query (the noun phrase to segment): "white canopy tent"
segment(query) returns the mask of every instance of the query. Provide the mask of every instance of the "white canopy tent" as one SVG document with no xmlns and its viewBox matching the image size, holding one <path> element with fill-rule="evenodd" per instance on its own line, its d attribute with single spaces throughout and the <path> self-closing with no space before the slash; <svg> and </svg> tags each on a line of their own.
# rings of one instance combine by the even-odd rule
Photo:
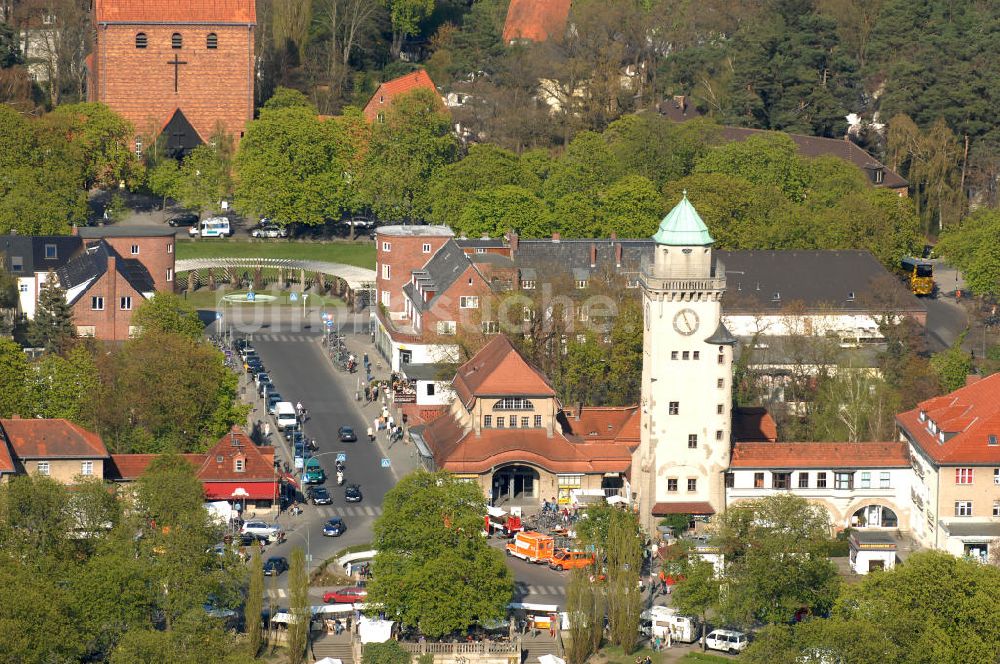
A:
<svg viewBox="0 0 1000 664">
<path fill-rule="evenodd" d="M 325 657 L 319 660 L 316 660 L 315 664 L 343 664 L 343 660 L 337 658 L 329 657 Z"/>
<path fill-rule="evenodd" d="M 538 657 L 540 664 L 566 664 L 565 660 L 554 655 L 549 654 L 545 654 Z"/>
<path fill-rule="evenodd" d="M 370 619 L 363 616 L 358 626 L 358 633 L 362 643 L 380 643 L 388 641 L 391 637 L 391 632 L 394 622 L 388 620 Z"/>
</svg>

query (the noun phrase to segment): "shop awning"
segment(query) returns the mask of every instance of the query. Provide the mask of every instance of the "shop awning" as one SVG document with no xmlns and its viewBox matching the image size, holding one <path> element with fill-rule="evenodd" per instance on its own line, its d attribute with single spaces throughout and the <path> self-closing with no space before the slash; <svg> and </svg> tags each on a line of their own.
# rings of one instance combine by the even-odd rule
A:
<svg viewBox="0 0 1000 664">
<path fill-rule="evenodd" d="M 277 482 L 269 482 L 239 483 L 235 482 L 203 482 L 206 500 L 274 500 L 278 494 Z M 242 488 L 243 492 L 237 490 Z"/>
<path fill-rule="evenodd" d="M 685 502 L 660 502 L 655 504 L 651 510 L 652 516 L 664 516 L 672 514 L 709 515 L 716 514 L 714 509 L 709 502 L 695 502 L 691 501 Z"/>
</svg>

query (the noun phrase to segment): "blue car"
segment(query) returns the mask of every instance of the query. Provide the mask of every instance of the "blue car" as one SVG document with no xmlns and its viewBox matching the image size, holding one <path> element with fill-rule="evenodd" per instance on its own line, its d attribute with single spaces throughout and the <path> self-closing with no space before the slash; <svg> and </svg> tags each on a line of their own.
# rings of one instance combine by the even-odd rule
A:
<svg viewBox="0 0 1000 664">
<path fill-rule="evenodd" d="M 328 520 L 323 527 L 323 535 L 325 536 L 338 537 L 344 533 L 347 529 L 346 525 L 342 518 L 338 517 L 335 517 Z"/>
</svg>

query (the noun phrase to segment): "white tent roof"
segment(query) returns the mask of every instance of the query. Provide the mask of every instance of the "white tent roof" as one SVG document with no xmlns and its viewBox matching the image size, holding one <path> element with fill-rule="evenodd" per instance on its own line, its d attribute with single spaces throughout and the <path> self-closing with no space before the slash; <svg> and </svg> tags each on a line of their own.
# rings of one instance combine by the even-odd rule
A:
<svg viewBox="0 0 1000 664">
<path fill-rule="evenodd" d="M 539 660 L 540 664 L 566 664 L 565 660 L 550 654 L 547 654 L 539 656 Z"/>
<path fill-rule="evenodd" d="M 325 657 L 317 661 L 313 664 L 343 664 L 343 661 L 341 659 L 329 657 Z"/>
<path fill-rule="evenodd" d="M 489 516 L 497 518 L 505 516 L 507 512 L 501 508 L 492 506 L 487 506 L 487 512 Z"/>
<path fill-rule="evenodd" d="M 358 627 L 359 636 L 362 643 L 380 643 L 388 641 L 391 637 L 391 632 L 393 621 L 373 619 L 362 617 Z"/>
</svg>

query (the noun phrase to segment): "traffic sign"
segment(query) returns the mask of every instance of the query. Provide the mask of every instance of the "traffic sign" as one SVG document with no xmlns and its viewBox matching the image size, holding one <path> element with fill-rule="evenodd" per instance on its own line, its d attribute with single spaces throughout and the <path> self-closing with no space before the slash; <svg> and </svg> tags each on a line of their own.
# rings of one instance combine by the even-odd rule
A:
<svg viewBox="0 0 1000 664">
<path fill-rule="evenodd" d="M 294 302 L 298 300 L 298 294 L 295 292 L 291 292 L 289 296 L 290 301 Z"/>
<path fill-rule="evenodd" d="M 246 296 L 246 300 L 249 302 L 254 302 L 255 300 L 255 294 L 252 290 L 248 292 Z"/>
<path fill-rule="evenodd" d="M 216 320 L 221 320 L 223 317 L 223 313 L 217 311 L 216 314 Z"/>
<path fill-rule="evenodd" d="M 336 461 L 341 462 L 346 462 L 347 458 L 347 457 L 346 453 L 338 453 L 336 459 Z"/>
<path fill-rule="evenodd" d="M 334 324 L 334 321 L 332 320 L 327 320 L 326 323 L 326 327 L 328 328 L 332 328 Z"/>
<path fill-rule="evenodd" d="M 384 468 L 389 468 L 390 466 L 390 459 L 388 458 L 381 458 L 381 467 Z"/>
</svg>

